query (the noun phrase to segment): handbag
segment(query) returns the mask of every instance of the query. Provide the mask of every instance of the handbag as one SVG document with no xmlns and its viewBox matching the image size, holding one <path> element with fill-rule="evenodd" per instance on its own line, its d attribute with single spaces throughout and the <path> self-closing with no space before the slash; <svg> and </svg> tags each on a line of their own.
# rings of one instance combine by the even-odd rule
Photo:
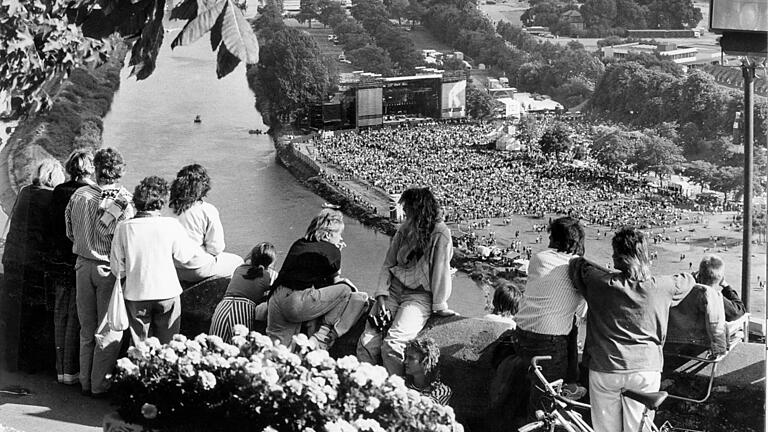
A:
<svg viewBox="0 0 768 432">
<path fill-rule="evenodd" d="M 107 326 L 111 331 L 121 332 L 127 330 L 129 326 L 129 318 L 125 302 L 122 287 L 121 280 L 118 276 L 115 281 L 114 287 L 110 299 L 106 315 L 99 328 L 96 333 L 102 333 Z"/>
</svg>

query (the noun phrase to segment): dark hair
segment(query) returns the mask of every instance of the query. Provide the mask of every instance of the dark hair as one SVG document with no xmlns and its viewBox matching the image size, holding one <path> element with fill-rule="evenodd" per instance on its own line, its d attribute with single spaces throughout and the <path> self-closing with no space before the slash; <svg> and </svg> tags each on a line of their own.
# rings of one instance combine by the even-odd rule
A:
<svg viewBox="0 0 768 432">
<path fill-rule="evenodd" d="M 73 179 L 81 178 L 90 175 L 94 173 L 93 155 L 89 149 L 77 149 L 70 154 L 65 164 L 65 169 L 68 175 Z"/>
<path fill-rule="evenodd" d="M 650 261 L 647 240 L 644 234 L 640 231 L 632 227 L 625 227 L 616 232 L 612 240 L 614 266 L 626 276 L 634 280 L 642 281 L 650 278 Z"/>
<path fill-rule="evenodd" d="M 505 283 L 500 283 L 495 289 L 492 302 L 493 308 L 493 313 L 497 315 L 514 315 L 518 312 L 520 303 L 522 298 L 522 292 L 515 286 L 511 283 L 507 282 Z"/>
<path fill-rule="evenodd" d="M 150 211 L 162 209 L 168 198 L 168 184 L 166 180 L 157 176 L 150 176 L 143 179 L 135 188 L 133 196 L 133 201 L 138 211 Z"/>
<path fill-rule="evenodd" d="M 435 340 L 429 337 L 422 337 L 408 341 L 404 351 L 413 350 L 422 356 L 421 364 L 424 369 L 425 375 L 428 383 L 434 382 L 439 376 L 438 364 L 440 355 L 440 349 Z"/>
<path fill-rule="evenodd" d="M 179 215 L 206 196 L 211 188 L 211 181 L 205 168 L 198 164 L 192 164 L 184 167 L 179 171 L 171 186 L 170 200 L 169 206 L 174 210 L 175 214 Z"/>
<path fill-rule="evenodd" d="M 559 252 L 561 252 L 583 256 L 585 251 L 584 244 L 585 232 L 578 219 L 571 217 L 562 217 L 551 222 L 549 226 L 550 240 L 549 247 L 556 249 Z"/>
<path fill-rule="evenodd" d="M 699 283 L 706 285 L 711 286 L 722 281 L 724 274 L 724 263 L 720 257 L 716 255 L 707 255 L 701 260 L 697 277 Z"/>
<path fill-rule="evenodd" d="M 93 160 L 95 171 L 98 180 L 103 183 L 113 183 L 123 177 L 125 166 L 124 160 L 120 152 L 112 148 L 105 148 L 97 151 Z"/>
<path fill-rule="evenodd" d="M 410 188 L 403 192 L 399 201 L 402 205 L 411 224 L 409 228 L 411 235 L 415 236 L 420 251 L 423 252 L 427 250 L 432 231 L 434 230 L 436 223 L 440 221 L 440 209 L 436 198 L 429 188 Z"/>
<path fill-rule="evenodd" d="M 250 267 L 245 275 L 243 275 L 243 278 L 250 280 L 263 276 L 266 269 L 275 261 L 276 255 L 275 246 L 267 242 L 262 242 L 253 247 L 250 254 Z"/>
</svg>

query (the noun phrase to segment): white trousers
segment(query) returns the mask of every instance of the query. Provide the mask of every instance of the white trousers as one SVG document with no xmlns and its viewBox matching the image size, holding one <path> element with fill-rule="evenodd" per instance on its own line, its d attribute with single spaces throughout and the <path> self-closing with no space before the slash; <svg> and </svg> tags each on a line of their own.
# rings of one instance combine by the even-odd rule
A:
<svg viewBox="0 0 768 432">
<path fill-rule="evenodd" d="M 589 387 L 591 408 L 591 414 L 594 432 L 638 432 L 643 413 L 645 408 L 642 404 L 628 398 L 622 398 L 621 390 L 632 390 L 646 392 L 655 392 L 659 390 L 661 377 L 660 372 L 642 372 L 612 373 L 589 371 Z M 649 414 L 648 421 L 653 421 L 653 412 Z"/>
</svg>

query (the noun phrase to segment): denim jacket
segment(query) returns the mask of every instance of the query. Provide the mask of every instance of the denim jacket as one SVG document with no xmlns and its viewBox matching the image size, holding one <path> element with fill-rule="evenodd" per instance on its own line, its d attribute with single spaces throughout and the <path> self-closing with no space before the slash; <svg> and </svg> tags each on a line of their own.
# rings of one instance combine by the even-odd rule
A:
<svg viewBox="0 0 768 432">
<path fill-rule="evenodd" d="M 705 346 L 710 348 L 714 354 L 722 354 L 726 352 L 727 346 L 725 316 L 722 293 L 718 289 L 704 285 L 697 284 L 685 298 L 678 304 L 670 309 L 669 322 L 667 337 L 667 342 L 671 343 L 690 344 Z"/>
</svg>

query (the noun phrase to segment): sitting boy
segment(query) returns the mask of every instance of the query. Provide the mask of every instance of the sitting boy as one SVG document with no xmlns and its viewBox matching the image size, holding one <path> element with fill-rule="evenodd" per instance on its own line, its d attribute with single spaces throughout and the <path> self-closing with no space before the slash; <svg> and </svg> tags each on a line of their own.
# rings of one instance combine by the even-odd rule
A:
<svg viewBox="0 0 768 432">
<path fill-rule="evenodd" d="M 511 283 L 500 283 L 495 289 L 492 302 L 493 310 L 491 314 L 487 314 L 484 319 L 507 324 L 509 329 L 514 330 L 516 327 L 514 317 L 518 310 L 520 302 L 523 296 L 520 290 Z"/>
<path fill-rule="evenodd" d="M 441 405 L 447 405 L 452 395 L 452 390 L 445 384 L 440 381 L 438 365 L 440 354 L 440 350 L 435 341 L 431 338 L 418 338 L 408 342 L 405 349 L 404 367 L 406 384 L 410 388 L 418 391 L 422 394 L 429 397 Z"/>
</svg>

